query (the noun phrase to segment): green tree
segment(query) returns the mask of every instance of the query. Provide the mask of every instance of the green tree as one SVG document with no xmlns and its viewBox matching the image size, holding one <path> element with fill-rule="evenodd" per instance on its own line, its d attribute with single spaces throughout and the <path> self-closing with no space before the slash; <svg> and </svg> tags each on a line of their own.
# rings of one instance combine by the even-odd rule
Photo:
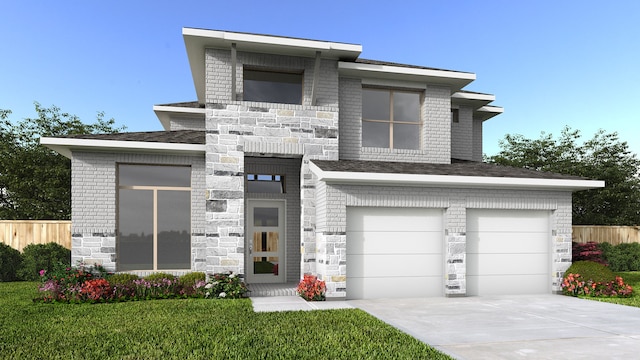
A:
<svg viewBox="0 0 640 360">
<path fill-rule="evenodd" d="M 113 133 L 124 130 L 124 127 L 114 128 L 115 119 L 104 120 L 104 112 L 98 112 L 96 122 L 92 124 L 85 124 L 76 116 L 63 112 L 56 106 L 45 108 L 34 102 L 37 117 L 25 119 L 15 122 L 8 119 L 12 111 L 0 109 L 0 219 L 45 219 L 62 220 L 70 218 L 71 200 L 70 192 L 71 176 L 71 165 L 70 160 L 39 144 L 39 137 L 53 137 L 80 134 Z"/>
<path fill-rule="evenodd" d="M 565 127 L 558 138 L 554 138 L 552 134 L 542 133 L 539 139 L 528 139 L 521 135 L 507 135 L 499 143 L 501 150 L 497 155 L 484 158 L 487 162 L 497 164 L 572 175 L 605 181 L 605 188 L 574 192 L 573 197 L 573 225 L 640 225 L 640 182 L 638 175 L 640 160 L 630 151 L 627 143 L 620 140 L 616 132 L 610 134 L 601 129 L 590 139 L 582 142 L 580 131 Z"/>
</svg>

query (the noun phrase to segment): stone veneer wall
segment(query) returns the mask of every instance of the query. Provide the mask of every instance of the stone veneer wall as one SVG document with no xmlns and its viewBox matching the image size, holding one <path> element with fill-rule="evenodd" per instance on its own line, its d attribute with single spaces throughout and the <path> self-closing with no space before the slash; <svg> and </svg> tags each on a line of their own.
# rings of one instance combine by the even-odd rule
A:
<svg viewBox="0 0 640 360">
<path fill-rule="evenodd" d="M 346 264 L 346 206 L 410 207 L 441 208 L 445 210 L 445 249 L 446 275 L 444 293 L 450 296 L 466 294 L 466 209 L 480 209 L 547 210 L 552 212 L 550 236 L 553 240 L 552 253 L 552 277 L 550 281 L 553 291 L 559 291 L 564 272 L 571 263 L 571 192 L 509 190 L 433 188 L 377 186 L 337 185 L 327 184 L 317 187 L 318 193 L 316 197 L 317 205 L 324 207 L 317 212 L 324 215 L 318 216 L 316 232 L 318 244 L 317 263 L 318 273 L 327 283 L 327 297 L 345 297 L 348 290 L 348 264 Z"/>
<path fill-rule="evenodd" d="M 342 77 L 339 79 L 340 111 L 340 159 L 355 160 L 390 161 L 450 164 L 451 158 L 451 103 L 449 87 L 427 86 L 423 93 L 423 101 L 421 111 L 423 123 L 421 135 L 421 150 L 395 149 L 362 147 L 362 80 Z"/>
<path fill-rule="evenodd" d="M 117 163 L 149 165 L 190 165 L 192 169 L 191 189 L 192 207 L 191 214 L 192 270 L 205 271 L 206 252 L 204 232 L 205 226 L 205 203 L 203 196 L 205 185 L 204 156 L 111 153 L 101 152 L 83 152 L 73 151 L 72 172 L 72 265 L 80 261 L 89 264 L 100 263 L 109 271 L 116 271 L 117 197 Z"/>
<path fill-rule="evenodd" d="M 338 160 L 338 76 L 336 60 L 321 59 L 316 106 L 311 105 L 311 97 L 315 59 L 275 55 L 238 52 L 236 72 L 236 94 L 231 94 L 231 58 L 229 50 L 205 49 L 206 73 L 206 136 L 207 210 L 206 214 L 207 272 L 233 271 L 241 273 L 245 271 L 244 260 L 245 231 L 244 190 L 245 156 L 270 157 L 302 157 L 300 172 L 300 243 L 295 246 L 298 252 L 302 246 L 301 271 L 305 272 L 313 267 L 315 236 L 315 182 L 308 167 L 309 159 Z M 248 102 L 242 101 L 243 66 L 261 67 L 273 70 L 281 69 L 286 71 L 303 70 L 303 105 Z"/>
</svg>

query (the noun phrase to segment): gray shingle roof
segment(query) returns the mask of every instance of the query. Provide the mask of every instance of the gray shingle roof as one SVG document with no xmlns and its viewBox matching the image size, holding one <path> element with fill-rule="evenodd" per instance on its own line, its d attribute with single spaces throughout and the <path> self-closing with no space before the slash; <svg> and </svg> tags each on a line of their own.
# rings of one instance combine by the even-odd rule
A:
<svg viewBox="0 0 640 360">
<path fill-rule="evenodd" d="M 550 179 L 573 180 L 587 180 L 586 178 L 569 175 L 538 171 L 527 169 L 490 164 L 479 162 L 453 159 L 451 164 L 411 163 L 401 162 L 391 162 L 348 160 L 331 161 L 323 160 L 312 160 L 312 162 L 324 171 L 349 172 L 388 173 L 407 174 L 430 175 L 471 176 L 488 177 L 523 178 Z"/>
<path fill-rule="evenodd" d="M 196 130 L 180 130 L 178 131 L 163 131 L 141 132 L 130 132 L 110 134 L 85 134 L 61 136 L 63 138 L 86 139 L 101 140 L 127 141 L 146 142 L 174 143 L 185 144 L 205 144 L 205 132 Z"/>
</svg>

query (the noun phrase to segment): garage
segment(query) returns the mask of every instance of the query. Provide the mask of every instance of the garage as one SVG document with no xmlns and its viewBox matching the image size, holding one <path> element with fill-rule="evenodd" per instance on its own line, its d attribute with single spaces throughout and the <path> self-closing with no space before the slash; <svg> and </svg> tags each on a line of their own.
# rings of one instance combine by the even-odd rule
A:
<svg viewBox="0 0 640 360">
<path fill-rule="evenodd" d="M 551 236 L 549 211 L 509 210 L 477 210 L 467 209 L 467 295 L 547 294 L 551 292 L 551 278 L 550 274 L 551 262 L 550 248 Z"/>
<path fill-rule="evenodd" d="M 443 209 L 407 208 L 347 207 L 347 246 L 347 299 L 358 299 L 416 297 L 443 296 Z"/>
</svg>

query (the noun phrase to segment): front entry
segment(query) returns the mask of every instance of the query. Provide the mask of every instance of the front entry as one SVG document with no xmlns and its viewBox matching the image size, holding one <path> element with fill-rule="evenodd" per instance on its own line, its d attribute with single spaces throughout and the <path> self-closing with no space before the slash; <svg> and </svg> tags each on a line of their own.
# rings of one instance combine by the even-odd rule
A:
<svg viewBox="0 0 640 360">
<path fill-rule="evenodd" d="M 285 200 L 248 200 L 247 229 L 247 247 L 248 251 L 246 276 L 249 283 L 280 283 L 285 281 L 284 247 L 285 241 Z"/>
</svg>

